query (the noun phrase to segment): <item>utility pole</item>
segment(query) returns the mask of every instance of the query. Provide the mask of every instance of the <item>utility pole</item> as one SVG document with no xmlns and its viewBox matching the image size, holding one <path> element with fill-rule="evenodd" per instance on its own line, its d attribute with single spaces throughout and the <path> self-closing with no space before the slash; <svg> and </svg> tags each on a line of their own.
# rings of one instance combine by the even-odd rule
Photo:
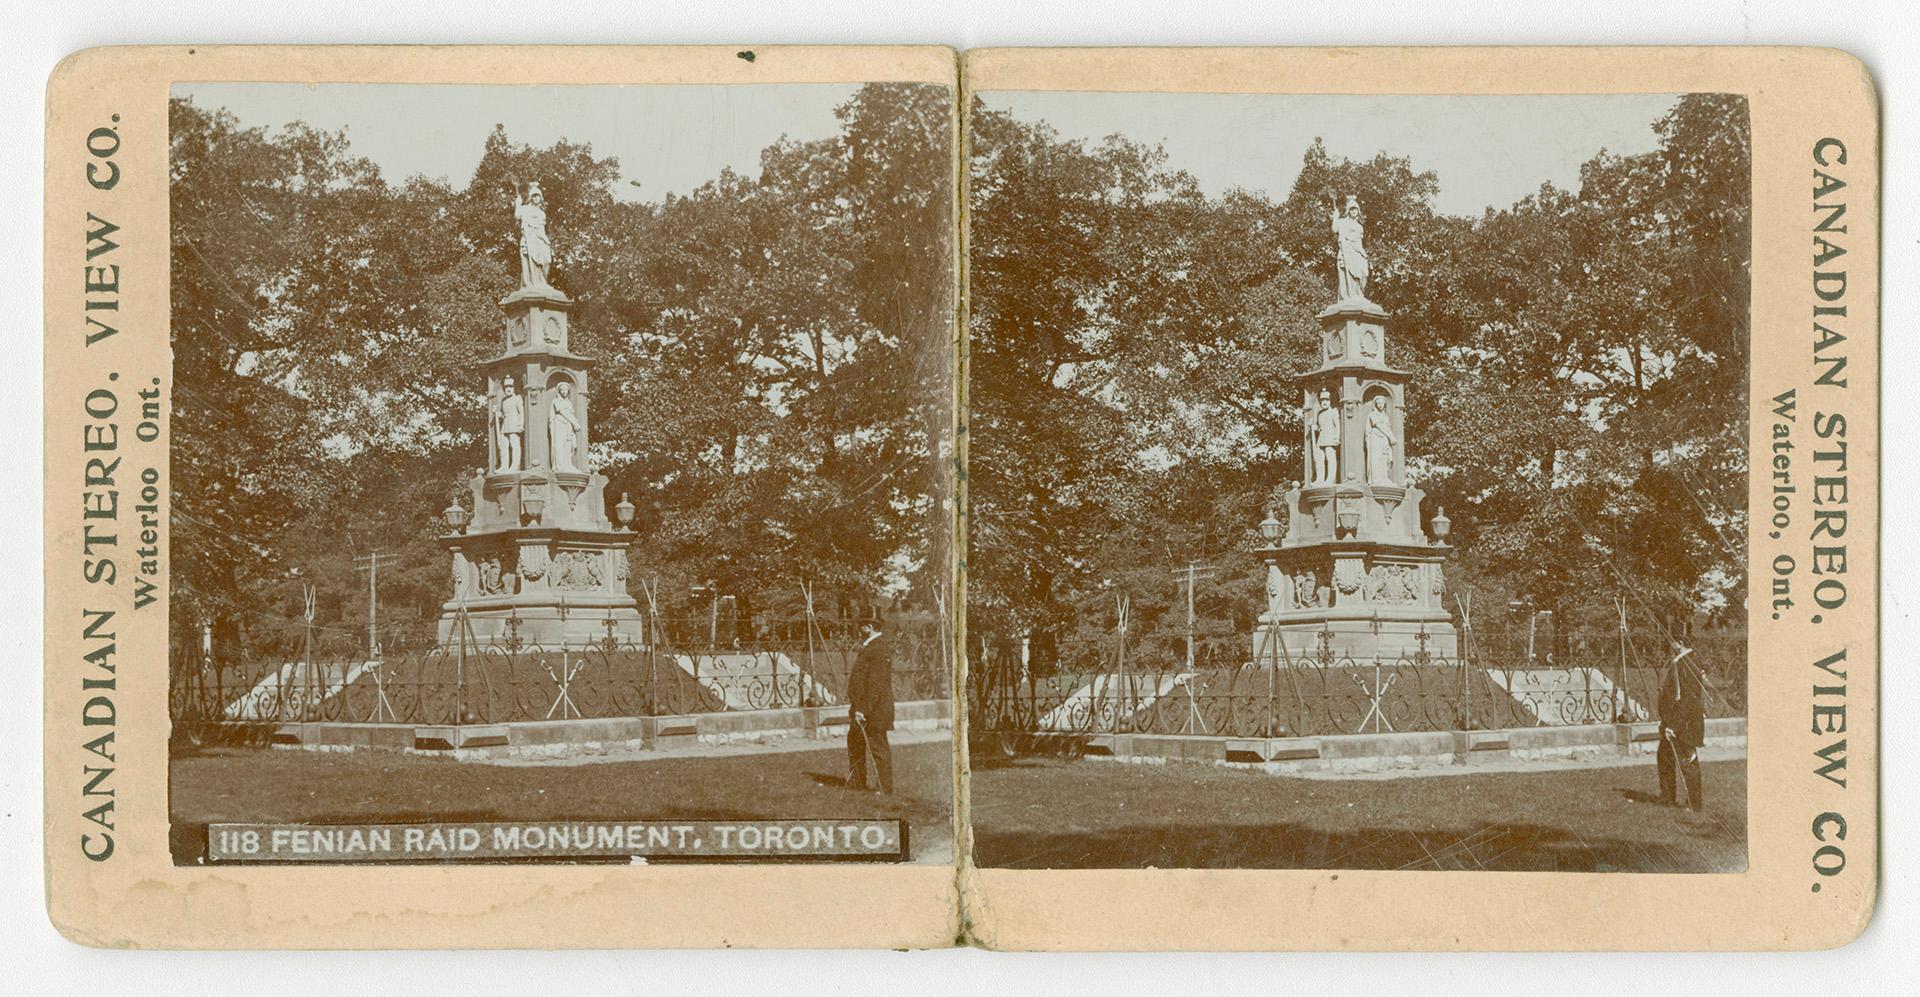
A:
<svg viewBox="0 0 1920 997">
<path fill-rule="evenodd" d="M 369 588 L 368 593 L 368 611 L 369 615 L 367 635 L 370 661 L 380 658 L 377 631 L 377 576 L 379 563 L 385 555 L 378 549 L 367 554 L 354 557 L 358 569 L 368 571 Z"/>
<path fill-rule="evenodd" d="M 1215 570 L 1214 566 L 1190 560 L 1184 568 L 1175 568 L 1171 573 L 1174 578 L 1184 578 L 1186 590 L 1186 668 L 1190 673 L 1195 667 L 1195 587 L 1197 580 L 1212 578 Z"/>
</svg>

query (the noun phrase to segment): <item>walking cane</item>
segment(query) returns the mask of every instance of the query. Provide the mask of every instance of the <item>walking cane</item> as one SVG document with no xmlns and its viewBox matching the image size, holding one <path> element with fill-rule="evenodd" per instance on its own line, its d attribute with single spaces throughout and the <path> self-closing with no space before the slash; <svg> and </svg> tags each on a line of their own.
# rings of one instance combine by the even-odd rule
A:
<svg viewBox="0 0 1920 997">
<path fill-rule="evenodd" d="M 872 743 L 863 719 L 859 713 L 849 709 L 850 722 L 859 729 L 862 741 L 862 769 L 858 774 L 860 783 L 865 783 L 865 772 L 867 768 L 873 768 L 876 781 L 878 781 L 879 774 L 873 762 Z M 853 763 L 850 758 L 846 784 L 850 787 L 854 785 L 856 773 L 853 768 Z"/>
<path fill-rule="evenodd" d="M 1693 796 L 1690 785 L 1687 781 L 1674 732 L 1670 728 L 1662 733 L 1672 754 L 1675 775 L 1681 796 L 1688 808 L 1692 809 Z"/>
</svg>

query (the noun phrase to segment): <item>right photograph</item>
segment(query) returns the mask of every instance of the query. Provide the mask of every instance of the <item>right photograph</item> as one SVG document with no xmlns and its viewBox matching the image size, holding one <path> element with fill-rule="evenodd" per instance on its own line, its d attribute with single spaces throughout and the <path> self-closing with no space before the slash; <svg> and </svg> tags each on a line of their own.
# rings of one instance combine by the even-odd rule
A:
<svg viewBox="0 0 1920 997">
<path fill-rule="evenodd" d="M 1747 869 L 1748 500 L 1751 159 L 1747 99 L 1716 93 L 1471 96 L 976 91 L 969 106 L 967 711 L 973 862 L 995 868 L 1272 868 L 1728 873 Z"/>
</svg>

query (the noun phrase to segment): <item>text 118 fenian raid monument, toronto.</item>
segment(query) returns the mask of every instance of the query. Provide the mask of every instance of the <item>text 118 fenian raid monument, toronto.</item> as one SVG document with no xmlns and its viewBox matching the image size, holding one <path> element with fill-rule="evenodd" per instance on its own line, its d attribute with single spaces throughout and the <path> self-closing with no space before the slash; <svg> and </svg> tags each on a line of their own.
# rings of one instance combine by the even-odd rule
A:
<svg viewBox="0 0 1920 997">
<path fill-rule="evenodd" d="M 1330 638 L 1332 654 L 1357 659 L 1414 659 L 1422 650 L 1436 658 L 1455 658 L 1459 641 L 1445 606 L 1442 564 L 1450 548 L 1444 543 L 1448 524 L 1443 514 L 1435 515 L 1431 542 L 1420 528 L 1422 491 L 1408 482 L 1404 446 L 1406 373 L 1386 364 L 1386 312 L 1365 297 L 1368 268 L 1358 201 L 1350 196 L 1330 213 L 1337 244 L 1337 300 L 1321 313 L 1321 363 L 1299 377 L 1305 449 L 1305 480 L 1285 493 L 1288 516 L 1284 525 L 1272 514 L 1261 526 L 1262 544 L 1256 551 L 1266 565 L 1266 610 L 1260 616 L 1252 646 L 1257 661 L 1313 654 Z"/>
<path fill-rule="evenodd" d="M 536 182 L 514 192 L 519 233 L 519 287 L 504 300 L 504 352 L 477 365 L 486 378 L 488 405 L 488 461 L 469 483 L 471 515 L 457 502 L 444 513 L 452 532 L 441 539 L 452 560 L 452 597 L 443 607 L 437 634 L 443 648 L 470 639 L 480 643 L 512 641 L 549 648 L 605 642 L 641 643 L 642 619 L 626 586 L 633 506 L 624 499 L 616 508 L 617 526 L 607 519 L 604 476 L 591 471 L 587 455 L 590 406 L 589 359 L 568 351 L 568 317 L 574 303 L 546 280 L 553 253 L 547 236 L 544 199 Z"/>
</svg>

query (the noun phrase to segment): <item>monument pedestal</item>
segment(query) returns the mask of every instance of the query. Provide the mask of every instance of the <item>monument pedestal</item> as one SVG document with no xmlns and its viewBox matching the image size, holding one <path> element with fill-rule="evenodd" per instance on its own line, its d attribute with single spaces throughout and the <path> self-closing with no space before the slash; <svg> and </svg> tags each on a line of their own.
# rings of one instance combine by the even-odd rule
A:
<svg viewBox="0 0 1920 997">
<path fill-rule="evenodd" d="M 464 641 L 557 650 L 605 643 L 642 644 L 648 637 L 636 600 L 628 592 L 631 503 L 621 502 L 619 526 L 609 520 L 605 493 L 607 478 L 589 469 L 587 428 L 590 424 L 589 359 L 568 351 L 570 300 L 559 290 L 543 285 L 521 288 L 502 301 L 504 352 L 476 365 L 486 378 L 489 405 L 488 464 L 469 480 L 470 515 L 457 502 L 446 518 L 456 531 L 440 538 L 451 559 L 453 596 L 442 606 L 437 639 L 444 648 Z M 518 446 L 507 445 L 516 425 L 520 428 Z M 519 419 L 502 418 L 508 409 L 519 409 Z"/>
<path fill-rule="evenodd" d="M 1267 543 L 1255 551 L 1266 564 L 1266 606 L 1251 642 L 1255 662 L 1342 659 L 1396 663 L 1458 658 L 1458 638 L 1445 602 L 1446 519 L 1437 515 L 1433 540 L 1421 529 L 1423 492 L 1407 482 L 1404 458 L 1406 372 L 1386 366 L 1386 313 L 1363 299 L 1340 302 L 1322 312 L 1322 364 L 1298 379 L 1304 401 L 1306 481 L 1286 492 L 1287 523 L 1272 517 L 1260 526 Z"/>
</svg>

